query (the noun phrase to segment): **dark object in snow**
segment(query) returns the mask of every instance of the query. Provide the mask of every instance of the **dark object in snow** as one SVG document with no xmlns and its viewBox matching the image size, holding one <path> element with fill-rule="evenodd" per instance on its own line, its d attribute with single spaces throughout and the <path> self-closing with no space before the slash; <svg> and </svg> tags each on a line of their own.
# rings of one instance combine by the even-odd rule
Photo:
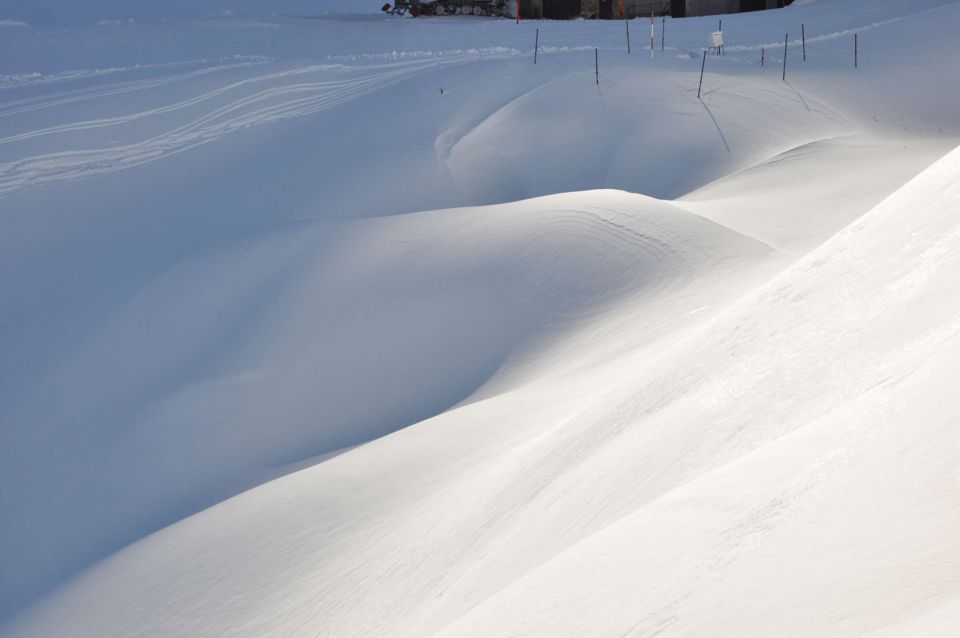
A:
<svg viewBox="0 0 960 638">
<path fill-rule="evenodd" d="M 396 4 L 389 13 L 403 15 L 409 12 L 414 17 L 421 15 L 465 15 L 488 16 L 507 16 L 507 0 L 429 0 L 422 2 L 418 0 L 396 0 Z"/>
<path fill-rule="evenodd" d="M 392 8 L 385 5 L 381 10 L 394 15 L 459 15 L 492 16 L 541 19 L 568 19 L 578 17 L 597 19 L 629 19 L 653 14 L 662 16 L 685 17 L 754 11 L 777 8 L 791 4 L 792 0 L 467 0 L 397 0 Z M 519 16 L 516 10 L 519 1 Z"/>
</svg>

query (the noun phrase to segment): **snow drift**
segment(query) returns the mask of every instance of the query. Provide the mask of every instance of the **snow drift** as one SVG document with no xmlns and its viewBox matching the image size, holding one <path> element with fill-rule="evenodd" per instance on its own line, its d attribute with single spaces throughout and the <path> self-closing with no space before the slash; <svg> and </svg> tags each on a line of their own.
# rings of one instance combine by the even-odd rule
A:
<svg viewBox="0 0 960 638">
<path fill-rule="evenodd" d="M 622 24 L 447 20 L 219 18 L 50 32 L 16 29 L 0 44 L 5 82 L 0 86 L 0 352 L 0 510 L 0 633 L 6 636 L 359 635 L 623 635 L 723 633 L 949 635 L 957 625 L 957 402 L 951 392 L 958 346 L 959 152 L 960 124 L 956 116 L 956 2 L 839 1 L 725 18 L 729 55 L 709 58 L 702 100 L 696 98 L 703 33 L 715 27 L 712 18 L 669 22 L 670 48 L 653 60 L 622 51 Z M 801 22 L 808 28 L 808 63 L 792 43 L 786 84 L 773 45 Z M 862 69 L 852 70 L 848 40 L 856 29 L 865 45 Z M 536 27 L 545 47 L 535 68 L 527 53 Z M 603 65 L 598 89 L 591 65 L 596 45 Z"/>
<path fill-rule="evenodd" d="M 465 406 L 227 501 L 122 551 L 76 582 L 25 625 L 24 632 L 54 635 L 69 623 L 71 635 L 161 635 L 296 632 L 306 608 L 311 622 L 331 633 L 420 635 L 445 628 L 451 635 L 704 632 L 719 623 L 735 632 L 858 633 L 906 624 L 942 628 L 942 605 L 955 609 L 957 548 L 957 401 L 953 388 L 960 337 L 960 302 L 953 285 L 959 275 L 959 150 L 928 170 L 844 232 L 693 333 L 665 340 L 608 368 L 575 371 Z M 379 504 L 377 515 L 363 514 L 371 501 Z M 169 560 L 171 550 L 197 560 Z M 243 592 L 261 591 L 253 605 Z"/>
</svg>

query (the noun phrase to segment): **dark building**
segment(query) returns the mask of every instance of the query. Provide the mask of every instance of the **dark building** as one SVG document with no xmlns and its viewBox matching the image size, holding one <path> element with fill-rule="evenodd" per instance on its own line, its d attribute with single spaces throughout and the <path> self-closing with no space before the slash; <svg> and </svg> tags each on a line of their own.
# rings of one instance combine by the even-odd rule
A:
<svg viewBox="0 0 960 638">
<path fill-rule="evenodd" d="M 622 19 L 625 11 L 627 18 L 648 16 L 652 13 L 659 16 L 688 17 L 781 8 L 794 0 L 579 0 L 576 4 L 566 0 L 521 0 L 522 15 L 527 14 L 531 17 L 556 18 L 565 18 L 579 15 L 587 18 Z M 573 11 L 573 4 L 579 5 L 579 10 Z"/>
<path fill-rule="evenodd" d="M 793 0 L 671 0 L 669 10 L 672 17 L 686 17 L 743 12 L 780 8 L 792 3 Z"/>
</svg>

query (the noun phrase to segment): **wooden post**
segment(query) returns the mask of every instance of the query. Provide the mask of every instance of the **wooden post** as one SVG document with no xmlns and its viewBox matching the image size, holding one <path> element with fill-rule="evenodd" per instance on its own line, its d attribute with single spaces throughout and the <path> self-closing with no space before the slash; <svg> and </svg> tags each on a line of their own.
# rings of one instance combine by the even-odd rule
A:
<svg viewBox="0 0 960 638">
<path fill-rule="evenodd" d="M 785 82 L 786 68 L 787 61 L 788 45 L 788 40 L 789 34 L 786 34 L 785 39 L 784 53 L 783 66 L 783 76 L 782 78 Z"/>
<path fill-rule="evenodd" d="M 631 52 L 630 38 L 629 29 L 629 21 L 626 16 L 626 11 L 624 7 L 624 18 L 626 34 L 627 51 L 629 55 Z M 624 6 L 623 2 L 621 6 Z"/>
<path fill-rule="evenodd" d="M 802 51 L 803 61 L 806 61 L 805 35 L 805 25 L 803 24 L 801 25 L 802 29 Z"/>
<path fill-rule="evenodd" d="M 538 46 L 539 29 L 537 27 L 535 37 L 535 45 L 534 64 L 537 64 Z"/>
<path fill-rule="evenodd" d="M 520 24 L 520 14 L 521 0 L 516 0 L 516 8 L 515 12 L 516 16 L 516 24 Z"/>
<path fill-rule="evenodd" d="M 698 89 L 698 99 L 700 98 L 701 94 L 703 77 L 704 73 L 706 56 L 707 56 L 707 51 L 705 48 L 703 55 L 701 71 L 700 81 Z"/>
<path fill-rule="evenodd" d="M 599 81 L 598 60 L 598 50 L 599 49 L 595 48 L 595 68 L 596 84 L 599 85 Z"/>
</svg>

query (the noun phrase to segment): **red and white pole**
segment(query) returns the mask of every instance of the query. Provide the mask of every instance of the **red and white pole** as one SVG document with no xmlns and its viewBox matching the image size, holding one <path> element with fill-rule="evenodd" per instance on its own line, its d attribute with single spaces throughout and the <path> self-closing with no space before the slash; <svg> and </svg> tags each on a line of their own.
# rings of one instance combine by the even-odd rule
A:
<svg viewBox="0 0 960 638">
<path fill-rule="evenodd" d="M 650 49 L 651 59 L 655 58 L 654 57 L 655 37 L 655 22 L 654 11 L 655 10 L 651 9 L 650 34 Z"/>
</svg>

